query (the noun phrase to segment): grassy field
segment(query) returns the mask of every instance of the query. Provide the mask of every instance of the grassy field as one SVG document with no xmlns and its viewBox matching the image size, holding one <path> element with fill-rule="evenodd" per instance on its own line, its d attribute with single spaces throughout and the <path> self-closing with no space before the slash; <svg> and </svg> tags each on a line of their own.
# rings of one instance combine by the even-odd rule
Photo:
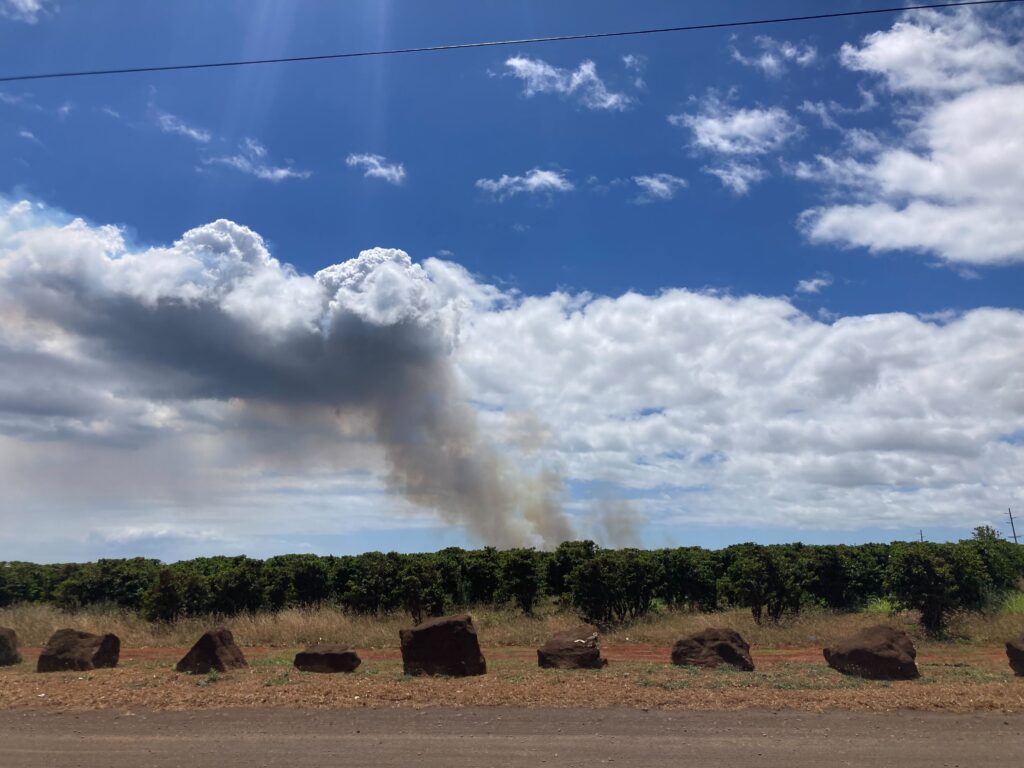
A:
<svg viewBox="0 0 1024 768">
<path fill-rule="evenodd" d="M 123 612 L 89 611 L 68 614 L 42 604 L 0 609 L 0 625 L 17 629 L 26 659 L 22 664 L 0 670 L 0 708 L 113 709 L 190 709 L 275 706 L 320 708 L 465 706 L 614 707 L 727 710 L 748 708 L 885 711 L 895 709 L 1024 712 L 1024 679 L 1011 675 L 1001 644 L 1024 631 L 1024 616 L 1015 597 L 999 611 L 958 617 L 948 638 L 938 642 L 923 635 L 912 613 L 891 614 L 883 603 L 855 615 L 811 611 L 777 625 L 756 626 L 747 610 L 702 614 L 668 612 L 603 635 L 602 646 L 610 666 L 598 671 L 538 670 L 534 649 L 555 631 L 578 623 L 576 617 L 548 603 L 532 618 L 515 612 L 482 608 L 473 612 L 488 665 L 488 675 L 475 678 L 411 678 L 402 674 L 397 631 L 411 622 L 403 615 L 376 617 L 352 616 L 327 608 L 232 617 L 225 621 L 251 661 L 248 670 L 194 677 L 173 672 L 174 663 L 203 630 L 223 620 L 213 616 L 158 625 Z M 820 648 L 866 625 L 888 622 L 907 630 L 917 642 L 922 677 L 916 681 L 876 682 L 840 675 L 823 664 Z M 36 650 L 54 629 L 66 626 L 118 634 L 122 641 L 121 663 L 114 669 L 40 675 L 33 672 Z M 673 667 L 668 661 L 669 646 L 679 637 L 706 626 L 733 626 L 750 642 L 757 670 L 753 673 Z M 300 672 L 291 667 L 294 652 L 306 644 L 320 640 L 346 643 L 358 649 L 364 662 L 354 675 L 318 675 Z"/>
<path fill-rule="evenodd" d="M 170 624 L 153 624 L 132 613 L 94 610 L 68 613 L 47 605 L 25 605 L 0 609 L 0 626 L 14 627 L 23 646 L 41 646 L 55 629 L 66 627 L 117 634 L 125 647 L 156 647 L 189 645 L 208 627 L 224 624 L 230 627 L 240 645 L 291 647 L 319 641 L 343 642 L 357 648 L 397 648 L 399 630 L 413 623 L 405 614 L 378 616 L 352 615 L 330 608 L 262 613 L 225 618 L 213 616 L 183 619 Z M 602 635 L 603 642 L 669 645 L 682 636 L 710 626 L 728 626 L 738 630 L 753 647 L 822 647 L 871 624 L 888 623 L 906 630 L 918 644 L 934 643 L 922 631 L 913 612 L 892 613 L 883 601 L 860 613 L 834 613 L 826 611 L 807 611 L 776 624 L 756 625 L 748 610 L 732 610 L 707 614 L 667 611 Z M 580 623 L 573 613 L 559 610 L 554 603 L 547 603 L 530 618 L 514 610 L 497 610 L 488 606 L 471 609 L 482 645 L 536 647 L 554 632 Z M 977 645 L 999 645 L 1024 631 L 1024 594 L 1010 596 L 999 611 L 954 617 L 947 641 Z"/>
<path fill-rule="evenodd" d="M 319 675 L 297 671 L 291 666 L 293 650 L 250 650 L 248 669 L 193 677 L 172 671 L 179 649 L 158 649 L 159 653 L 124 652 L 118 668 L 81 672 L 35 674 L 30 656 L 23 664 L 0 671 L 0 709 L 41 708 L 63 710 L 116 709 L 189 709 L 266 707 L 341 708 L 367 707 L 510 706 L 718 710 L 761 708 L 818 711 L 837 709 L 864 711 L 915 710 L 1024 712 L 1024 678 L 1014 678 L 1004 660 L 961 646 L 948 656 L 922 656 L 920 680 L 883 683 L 842 676 L 817 660 L 754 654 L 758 669 L 751 673 L 676 667 L 664 662 L 613 659 L 606 669 L 571 671 L 538 669 L 533 649 L 484 649 L 488 659 L 488 674 L 474 678 L 406 677 L 395 652 L 378 652 L 380 657 L 367 658 L 354 674 Z"/>
</svg>

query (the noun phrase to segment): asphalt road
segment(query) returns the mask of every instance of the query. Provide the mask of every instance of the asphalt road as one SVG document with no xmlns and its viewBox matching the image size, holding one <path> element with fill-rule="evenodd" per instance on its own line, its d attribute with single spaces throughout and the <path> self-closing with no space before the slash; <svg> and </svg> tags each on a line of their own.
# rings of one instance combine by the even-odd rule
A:
<svg viewBox="0 0 1024 768">
<path fill-rule="evenodd" d="M 777 766 L 781 768 L 858 766 L 945 767 L 1024 766 L 1024 715 L 917 713 L 904 711 L 882 714 L 835 712 L 820 715 L 797 712 L 652 712 L 598 709 L 556 710 L 504 708 L 440 709 L 308 710 L 265 709 L 127 713 L 110 711 L 59 714 L 38 710 L 0 711 L 0 767 L 9 768 L 227 768 L 355 766 L 433 768 L 497 768 L 503 766 L 641 766 L 645 768 Z"/>
</svg>

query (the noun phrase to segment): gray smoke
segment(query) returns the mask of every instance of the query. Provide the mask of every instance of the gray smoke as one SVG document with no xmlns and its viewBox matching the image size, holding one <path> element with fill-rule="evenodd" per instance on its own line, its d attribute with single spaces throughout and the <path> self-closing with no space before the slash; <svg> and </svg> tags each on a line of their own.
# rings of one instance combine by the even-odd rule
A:
<svg viewBox="0 0 1024 768">
<path fill-rule="evenodd" d="M 560 506 L 561 479 L 549 473 L 529 477 L 480 432 L 476 414 L 459 390 L 450 357 L 457 340 L 460 317 L 468 308 L 497 300 L 455 265 L 435 260 L 415 265 L 402 250 L 374 249 L 308 277 L 271 257 L 256 232 L 223 219 L 190 231 L 171 247 L 129 252 L 116 229 L 90 227 L 81 222 L 5 232 L 0 218 L 0 304 L 12 330 L 7 341 L 0 337 L 0 356 L 15 354 L 17 337 L 38 340 L 41 329 L 72 351 L 56 356 L 74 370 L 117 371 L 116 382 L 100 388 L 99 402 L 141 399 L 179 410 L 208 403 L 230 403 L 240 411 L 286 410 L 295 425 L 322 423 L 336 427 L 353 419 L 368 424 L 388 460 L 387 483 L 414 503 L 436 510 L 448 523 L 462 525 L 481 542 L 502 546 L 540 542 L 551 545 L 573 535 Z M 29 399 L 20 409 L 68 408 L 74 400 L 74 380 L 68 390 L 0 392 L 0 397 Z M 51 423 L 88 432 L 89 415 L 75 411 L 73 417 L 52 412 Z M 116 433 L 133 435 L 141 417 L 127 415 Z M 52 356 L 36 348 L 23 353 L 38 355 L 40 372 Z M 7 216 L 29 216 L 31 211 L 14 206 Z M 107 424 L 117 424 L 117 414 L 106 413 Z M 75 407 L 89 409 L 86 397 Z"/>
<path fill-rule="evenodd" d="M 604 545 L 617 548 L 632 547 L 641 547 L 642 543 L 639 531 L 645 521 L 642 515 L 628 500 L 622 498 L 600 497 L 595 502 L 595 517 L 598 526 L 597 539 Z"/>
</svg>

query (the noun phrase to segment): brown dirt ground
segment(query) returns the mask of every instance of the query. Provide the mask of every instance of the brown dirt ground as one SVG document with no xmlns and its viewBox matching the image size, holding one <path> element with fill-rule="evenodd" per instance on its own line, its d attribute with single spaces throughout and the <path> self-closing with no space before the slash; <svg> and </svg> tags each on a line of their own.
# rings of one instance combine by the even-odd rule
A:
<svg viewBox="0 0 1024 768">
<path fill-rule="evenodd" d="M 918 658 L 919 663 L 953 665 L 1006 666 L 1005 651 L 997 648 L 969 646 L 936 646 L 922 651 Z M 635 662 L 668 663 L 672 647 L 645 643 L 602 645 L 602 654 L 611 662 Z M 782 663 L 817 663 L 823 658 L 820 648 L 796 647 L 754 649 L 754 660 L 759 667 Z M 182 647 L 147 647 L 122 649 L 121 663 L 138 662 L 166 662 L 173 665 L 190 649 Z M 500 646 L 486 649 L 485 658 L 530 661 L 536 660 L 536 651 L 532 648 Z M 357 652 L 364 661 L 400 661 L 401 655 L 399 648 L 380 648 L 376 649 L 361 649 Z M 243 650 L 247 658 L 258 658 L 284 653 L 290 649 L 267 646 L 246 646 Z M 38 657 L 40 648 L 20 648 L 21 655 L 33 665 Z"/>
<path fill-rule="evenodd" d="M 372 766 L 376 768 L 536 768 L 547 765 L 563 768 L 593 768 L 616 765 L 667 768 L 690 765 L 706 768 L 820 768 L 824 766 L 871 766 L 875 768 L 1020 768 L 1024 754 L 1024 716 L 995 713 L 954 714 L 938 712 L 816 713 L 756 710 L 737 712 L 662 712 L 633 709 L 560 709 L 497 707 L 425 709 L 310 709 L 255 708 L 190 711 L 107 710 L 67 713 L 42 709 L 0 711 L 0 763 L 5 768 L 182 768 L 322 768 L 326 766 Z"/>
<path fill-rule="evenodd" d="M 611 707 L 676 710 L 715 710 L 768 709 L 889 711 L 897 709 L 965 712 L 982 711 L 1024 712 L 1024 678 L 1013 678 L 1002 652 L 989 648 L 945 646 L 922 650 L 918 659 L 923 677 L 916 681 L 886 683 L 842 676 L 825 666 L 817 648 L 754 649 L 756 673 L 672 667 L 667 646 L 633 644 L 606 646 L 609 667 L 599 671 L 538 670 L 534 648 L 484 648 L 490 674 L 472 679 L 404 677 L 397 648 L 360 651 L 364 662 L 356 674 L 322 675 L 298 672 L 290 665 L 295 649 L 245 647 L 250 669 L 227 674 L 196 677 L 174 673 L 173 666 L 186 648 L 124 648 L 119 668 L 80 673 L 35 674 L 34 663 L 39 649 L 23 649 L 24 664 L 0 670 L 0 709 L 22 708 L 68 710 L 145 708 L 167 710 L 243 707 L 368 708 L 452 706 Z"/>
</svg>

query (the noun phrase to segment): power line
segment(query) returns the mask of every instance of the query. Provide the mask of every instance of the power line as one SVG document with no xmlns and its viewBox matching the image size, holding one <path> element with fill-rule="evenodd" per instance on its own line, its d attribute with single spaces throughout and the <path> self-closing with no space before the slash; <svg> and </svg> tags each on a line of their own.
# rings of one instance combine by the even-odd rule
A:
<svg viewBox="0 0 1024 768">
<path fill-rule="evenodd" d="M 7 82 L 97 76 L 235 67 L 253 65 L 319 61 L 404 54 L 436 52 L 480 48 L 627 37 L 668 33 L 723 29 L 832 19 L 923 10 L 1018 3 L 1024 0 L 966 0 L 961 2 L 937 3 L 798 16 L 622 31 L 474 42 L 418 47 L 338 53 L 330 54 L 157 66 L 145 66 L 111 69 L 58 72 L 6 76 L 0 77 L 0 82 Z"/>
</svg>

